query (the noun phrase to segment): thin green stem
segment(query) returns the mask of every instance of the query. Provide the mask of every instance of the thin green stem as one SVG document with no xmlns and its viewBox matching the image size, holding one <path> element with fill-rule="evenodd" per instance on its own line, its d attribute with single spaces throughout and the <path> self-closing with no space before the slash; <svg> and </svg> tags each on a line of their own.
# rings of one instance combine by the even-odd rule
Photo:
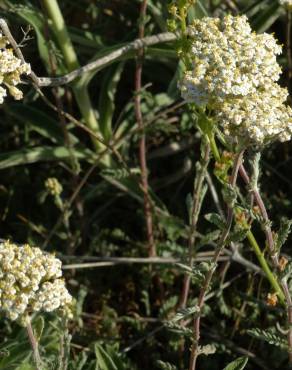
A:
<svg viewBox="0 0 292 370">
<path fill-rule="evenodd" d="M 256 255 L 259 262 L 262 268 L 265 273 L 267 278 L 277 294 L 282 304 L 285 305 L 285 297 L 279 284 L 276 278 L 273 273 L 269 267 L 267 262 L 255 238 L 252 232 L 248 230 L 247 237 L 247 238 L 253 250 Z"/>
<path fill-rule="evenodd" d="M 248 231 L 247 238 L 265 274 L 271 285 L 275 290 L 281 302 L 281 303 L 285 305 L 285 296 L 283 293 L 283 291 L 278 282 L 277 279 L 271 270 L 260 248 L 252 231 Z M 208 136 L 209 141 L 212 152 L 216 161 L 219 162 L 221 158 L 215 139 L 214 134 L 210 133 Z"/>
<path fill-rule="evenodd" d="M 52 23 L 52 29 L 58 42 L 60 48 L 63 54 L 64 60 L 69 72 L 79 68 L 79 63 L 78 58 L 68 32 L 67 27 L 57 0 L 43 0 L 43 4 L 49 16 Z M 75 98 L 86 125 L 93 131 L 99 135 L 100 132 L 97 120 L 91 103 L 86 84 L 78 81 L 73 86 L 73 90 Z M 97 151 L 104 149 L 102 144 L 97 140 L 93 138 L 93 143 Z"/>
<path fill-rule="evenodd" d="M 181 28 L 182 33 L 185 37 L 187 29 L 186 20 L 186 12 L 183 6 L 181 6 L 179 10 L 180 14 L 180 18 Z"/>
<path fill-rule="evenodd" d="M 217 162 L 219 162 L 221 159 L 221 157 L 215 140 L 213 132 L 212 134 L 211 132 L 208 136 L 208 137 L 210 144 L 211 149 L 214 157 Z"/>
<path fill-rule="evenodd" d="M 186 69 L 191 68 L 191 62 L 185 49 L 186 49 L 188 41 L 187 38 L 187 15 L 189 6 L 185 4 L 185 1 L 179 1 L 178 4 L 179 15 L 180 27 L 181 34 L 180 39 L 180 47 L 178 48 L 179 52 L 179 57 L 182 58 L 183 64 Z"/>
</svg>

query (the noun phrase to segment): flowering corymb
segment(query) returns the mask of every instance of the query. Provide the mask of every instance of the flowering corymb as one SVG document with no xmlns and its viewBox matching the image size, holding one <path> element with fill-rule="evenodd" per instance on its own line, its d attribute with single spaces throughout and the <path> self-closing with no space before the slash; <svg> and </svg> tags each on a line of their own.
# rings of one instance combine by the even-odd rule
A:
<svg viewBox="0 0 292 370">
<path fill-rule="evenodd" d="M 28 244 L 21 246 L 16 245 L 8 241 L 5 241 L 0 243 L 0 311 L 5 316 L 13 321 L 17 320 L 21 325 L 26 326 L 32 314 L 39 311 L 50 312 L 60 308 L 69 314 L 69 307 L 72 302 L 72 298 L 66 289 L 64 280 L 62 278 L 61 261 L 51 254 L 41 251 L 39 248 L 31 247 Z"/>
<path fill-rule="evenodd" d="M 179 84 L 183 98 L 187 101 L 203 108 L 207 107 L 209 111 L 213 113 L 214 120 L 220 125 L 229 141 L 242 141 L 247 144 L 260 146 L 275 140 L 285 141 L 290 140 L 292 132 L 292 109 L 285 104 L 288 92 L 277 84 L 281 71 L 276 59 L 277 55 L 281 53 L 281 49 L 273 36 L 265 33 L 257 34 L 251 30 L 246 16 L 228 16 L 221 19 L 217 18 L 205 18 L 195 21 L 190 27 L 189 36 L 191 45 L 188 58 L 191 62 L 191 68 L 186 70 L 182 79 Z"/>
<path fill-rule="evenodd" d="M 204 18 L 201 20 L 196 20 L 189 28 L 189 36 L 191 40 L 191 51 L 192 69 L 187 71 L 181 83 L 182 96 L 189 101 L 194 101 L 199 105 L 210 104 L 214 101 L 220 100 L 222 101 L 227 98 L 244 96 L 256 92 L 257 88 L 273 81 L 278 80 L 281 70 L 276 60 L 276 55 L 281 53 L 281 49 L 272 35 L 266 34 L 258 35 L 252 32 L 247 20 L 246 16 L 235 17 L 227 16 L 222 19 L 216 18 Z"/>
</svg>

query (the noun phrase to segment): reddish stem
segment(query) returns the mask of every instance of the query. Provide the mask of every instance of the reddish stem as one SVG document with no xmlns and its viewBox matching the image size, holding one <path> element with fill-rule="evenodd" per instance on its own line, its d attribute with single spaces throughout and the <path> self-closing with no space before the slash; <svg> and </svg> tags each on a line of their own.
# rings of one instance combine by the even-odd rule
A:
<svg viewBox="0 0 292 370">
<path fill-rule="evenodd" d="M 144 209 L 146 222 L 147 236 L 149 252 L 149 256 L 152 257 L 156 256 L 156 249 L 154 240 L 153 229 L 153 225 L 151 203 L 149 194 L 148 177 L 147 165 L 146 156 L 146 138 L 145 133 L 142 133 L 139 145 L 139 157 L 141 173 L 141 183 L 144 196 Z M 141 110 L 141 90 L 142 84 L 141 82 L 142 78 L 142 74 L 144 51 L 142 47 L 137 53 L 137 58 L 135 74 L 135 97 L 134 101 L 135 107 L 135 113 L 138 126 L 143 131 L 143 118 Z M 147 0 L 143 0 L 141 4 L 140 11 L 139 38 L 144 38 L 145 28 L 144 24 L 145 20 L 147 5 Z"/>
<path fill-rule="evenodd" d="M 32 348 L 34 361 L 35 362 L 36 370 L 41 370 L 41 362 L 42 364 L 41 358 L 39 352 L 38 343 L 37 339 L 36 339 L 30 322 L 29 321 L 26 328 L 29 340 L 30 343 Z"/>
</svg>

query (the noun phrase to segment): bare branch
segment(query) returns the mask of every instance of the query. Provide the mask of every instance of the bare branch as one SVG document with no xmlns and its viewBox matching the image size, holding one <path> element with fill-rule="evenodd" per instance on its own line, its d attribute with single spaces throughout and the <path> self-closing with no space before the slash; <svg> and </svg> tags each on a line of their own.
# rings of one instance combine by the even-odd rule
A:
<svg viewBox="0 0 292 370">
<path fill-rule="evenodd" d="M 89 63 L 63 76 L 51 78 L 47 77 L 37 77 L 33 71 L 30 75 L 35 84 L 40 87 L 48 87 L 65 85 L 73 81 L 87 72 L 96 71 L 109 65 L 130 52 L 140 50 L 146 47 L 152 46 L 161 43 L 165 43 L 173 41 L 177 39 L 177 35 L 169 32 L 159 34 L 137 39 L 108 54 Z M 24 57 L 17 43 L 13 37 L 6 22 L 3 18 L 0 18 L 0 27 L 12 46 L 16 54 L 23 63 L 25 63 Z"/>
</svg>

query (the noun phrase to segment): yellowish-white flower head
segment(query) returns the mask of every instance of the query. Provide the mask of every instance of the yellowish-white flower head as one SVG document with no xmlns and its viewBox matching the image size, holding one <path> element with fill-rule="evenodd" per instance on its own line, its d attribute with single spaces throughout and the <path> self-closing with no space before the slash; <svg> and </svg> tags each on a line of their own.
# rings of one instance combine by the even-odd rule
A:
<svg viewBox="0 0 292 370">
<path fill-rule="evenodd" d="M 19 90 L 16 86 L 21 83 L 21 75 L 25 74 L 28 75 L 31 73 L 30 65 L 26 63 L 22 63 L 20 59 L 15 56 L 12 49 L 7 47 L 9 44 L 7 39 L 0 32 L 0 104 L 4 103 L 4 99 L 7 95 L 7 91 L 17 100 L 22 99 L 23 95 L 21 90 Z"/>
<path fill-rule="evenodd" d="M 284 104 L 286 100 L 288 93 L 287 89 L 282 88 L 276 83 L 271 83 L 268 89 L 258 89 L 256 92 L 244 97 L 227 99 L 217 105 L 214 110 L 217 121 L 219 122 L 225 134 L 231 141 L 235 139 L 243 141 L 248 145 L 249 144 L 260 146 L 278 140 L 282 142 L 290 140 L 292 133 L 292 109 L 288 106 Z"/>
<path fill-rule="evenodd" d="M 38 248 L 31 247 L 28 245 L 19 246 L 7 241 L 0 243 L 0 312 L 9 319 L 13 321 L 17 320 L 21 325 L 26 326 L 31 315 L 39 311 L 50 312 L 57 309 L 62 309 L 68 312 L 68 308 L 72 302 L 72 298 L 66 289 L 64 280 L 62 278 L 61 261 L 51 254 L 42 251 Z"/>
<path fill-rule="evenodd" d="M 259 86 L 264 85 L 269 82 L 278 80 L 281 70 L 276 60 L 276 55 L 281 53 L 281 48 L 276 42 L 273 36 L 265 33 L 258 35 L 252 31 L 245 16 L 232 17 L 230 14 L 222 19 L 205 17 L 201 20 L 196 20 L 189 29 L 189 36 L 191 40 L 191 51 L 192 69 L 186 71 L 181 83 L 182 96 L 188 101 L 194 102 L 198 105 L 212 104 L 214 100 L 223 100 L 229 97 L 244 96 L 255 92 Z"/>
<path fill-rule="evenodd" d="M 291 10 L 292 10 L 292 0 L 279 0 L 280 5 L 284 6 Z"/>
<path fill-rule="evenodd" d="M 281 71 L 276 59 L 277 55 L 281 53 L 281 49 L 273 36 L 265 33 L 258 35 L 252 31 L 245 16 L 228 16 L 221 19 L 215 18 L 204 18 L 200 20 L 196 20 L 190 28 L 190 35 L 191 45 L 189 58 L 192 62 L 191 68 L 186 71 L 180 83 L 181 92 L 184 99 L 199 106 L 208 107 L 214 114 L 214 118 L 220 125 L 230 141 L 242 141 L 248 145 L 262 145 L 275 140 L 285 141 L 290 140 L 292 131 L 292 111 L 285 103 L 288 94 L 287 90 L 282 88 L 277 84 Z"/>
</svg>

